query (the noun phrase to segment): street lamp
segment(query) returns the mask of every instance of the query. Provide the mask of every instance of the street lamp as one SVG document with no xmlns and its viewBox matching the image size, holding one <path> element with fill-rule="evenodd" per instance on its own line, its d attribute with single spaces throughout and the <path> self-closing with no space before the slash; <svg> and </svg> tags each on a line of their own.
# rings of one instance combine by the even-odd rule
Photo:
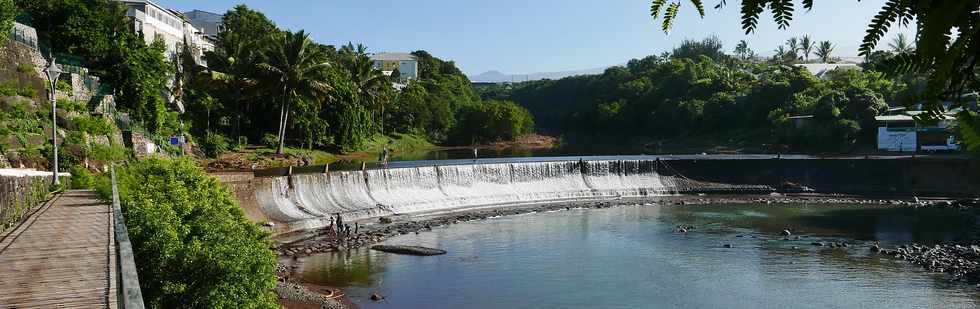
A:
<svg viewBox="0 0 980 309">
<path fill-rule="evenodd" d="M 57 130 L 56 117 L 56 87 L 57 81 L 61 73 L 64 73 L 59 69 L 52 52 L 50 64 L 46 70 L 47 77 L 50 83 L 50 96 L 52 120 L 52 132 L 53 154 L 53 185 L 59 185 L 60 183 L 59 179 L 58 156 Z"/>
</svg>

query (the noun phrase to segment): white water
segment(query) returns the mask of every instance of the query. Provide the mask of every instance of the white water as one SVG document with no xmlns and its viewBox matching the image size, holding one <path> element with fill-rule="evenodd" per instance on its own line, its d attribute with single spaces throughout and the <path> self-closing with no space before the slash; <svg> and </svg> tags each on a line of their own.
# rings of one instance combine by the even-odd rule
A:
<svg viewBox="0 0 980 309">
<path fill-rule="evenodd" d="M 342 214 L 347 220 L 398 214 L 433 212 L 463 208 L 580 199 L 659 195 L 675 193 L 677 177 L 659 175 L 657 171 L 658 163 L 654 161 L 627 160 L 621 161 L 508 163 L 397 168 L 362 171 L 342 171 L 323 174 L 308 174 L 261 179 L 256 191 L 257 198 L 265 213 L 274 220 L 289 223 L 292 229 L 303 229 L 321 227 L 327 224 L 331 215 Z"/>
</svg>

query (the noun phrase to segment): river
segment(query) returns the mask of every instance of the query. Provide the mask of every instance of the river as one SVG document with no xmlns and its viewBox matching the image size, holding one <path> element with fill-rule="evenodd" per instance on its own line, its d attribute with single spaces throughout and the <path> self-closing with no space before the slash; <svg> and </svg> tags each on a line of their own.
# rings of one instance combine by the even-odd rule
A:
<svg viewBox="0 0 980 309">
<path fill-rule="evenodd" d="M 583 209 L 502 217 L 441 227 L 432 231 L 390 238 L 384 243 L 430 246 L 447 250 L 449 254 L 431 257 L 393 255 L 364 249 L 316 255 L 296 262 L 303 281 L 342 288 L 363 308 L 975 308 L 980 302 L 976 287 L 948 280 L 944 275 L 929 273 L 914 265 L 871 253 L 868 247 L 875 239 L 888 247 L 914 242 L 932 243 L 953 240 L 972 227 L 978 219 L 955 211 L 854 205 L 715 205 L 695 206 L 625 206 L 602 209 Z M 847 249 L 812 245 L 816 243 L 848 242 Z M 386 295 L 387 301 L 376 303 L 368 299 L 373 291 Z M 687 234 L 675 231 L 678 225 L 694 225 Z M 780 236 L 782 229 L 791 229 L 793 237 Z"/>
</svg>

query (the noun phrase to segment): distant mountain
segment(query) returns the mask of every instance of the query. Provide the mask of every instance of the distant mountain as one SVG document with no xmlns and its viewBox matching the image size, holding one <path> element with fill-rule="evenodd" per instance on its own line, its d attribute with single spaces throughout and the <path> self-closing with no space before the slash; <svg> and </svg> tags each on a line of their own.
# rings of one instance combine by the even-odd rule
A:
<svg viewBox="0 0 980 309">
<path fill-rule="evenodd" d="M 554 79 L 559 79 L 565 77 L 580 75 L 591 75 L 603 73 L 606 68 L 611 66 L 604 67 L 580 70 L 552 72 L 542 72 L 527 74 L 507 74 L 494 70 L 475 75 L 467 76 L 473 82 L 514 82 L 530 80 Z"/>
</svg>

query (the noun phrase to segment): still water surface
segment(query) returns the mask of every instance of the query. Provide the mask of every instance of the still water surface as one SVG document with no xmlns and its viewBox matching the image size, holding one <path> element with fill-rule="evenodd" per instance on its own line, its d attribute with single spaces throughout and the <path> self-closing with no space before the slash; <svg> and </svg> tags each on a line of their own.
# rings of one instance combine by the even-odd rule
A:
<svg viewBox="0 0 980 309">
<path fill-rule="evenodd" d="M 364 249 L 316 256 L 298 262 L 304 281 L 344 288 L 350 297 L 364 308 L 973 308 L 980 304 L 978 288 L 954 282 L 902 262 L 869 254 L 869 241 L 878 240 L 887 245 L 955 239 L 978 220 L 955 212 L 843 205 L 829 206 L 709 205 L 705 206 L 628 206 L 606 209 L 561 211 L 498 218 L 437 228 L 433 231 L 391 238 L 386 243 L 430 246 L 448 250 L 448 255 L 429 257 L 394 255 Z M 852 245 L 846 249 L 811 246 L 812 242 L 849 241 Z M 367 299 L 373 291 L 388 296 L 388 302 L 374 303 Z M 678 224 L 697 226 L 691 233 L 681 234 L 673 231 Z M 795 235 L 787 241 L 777 234 L 785 228 L 793 229 Z"/>
</svg>

